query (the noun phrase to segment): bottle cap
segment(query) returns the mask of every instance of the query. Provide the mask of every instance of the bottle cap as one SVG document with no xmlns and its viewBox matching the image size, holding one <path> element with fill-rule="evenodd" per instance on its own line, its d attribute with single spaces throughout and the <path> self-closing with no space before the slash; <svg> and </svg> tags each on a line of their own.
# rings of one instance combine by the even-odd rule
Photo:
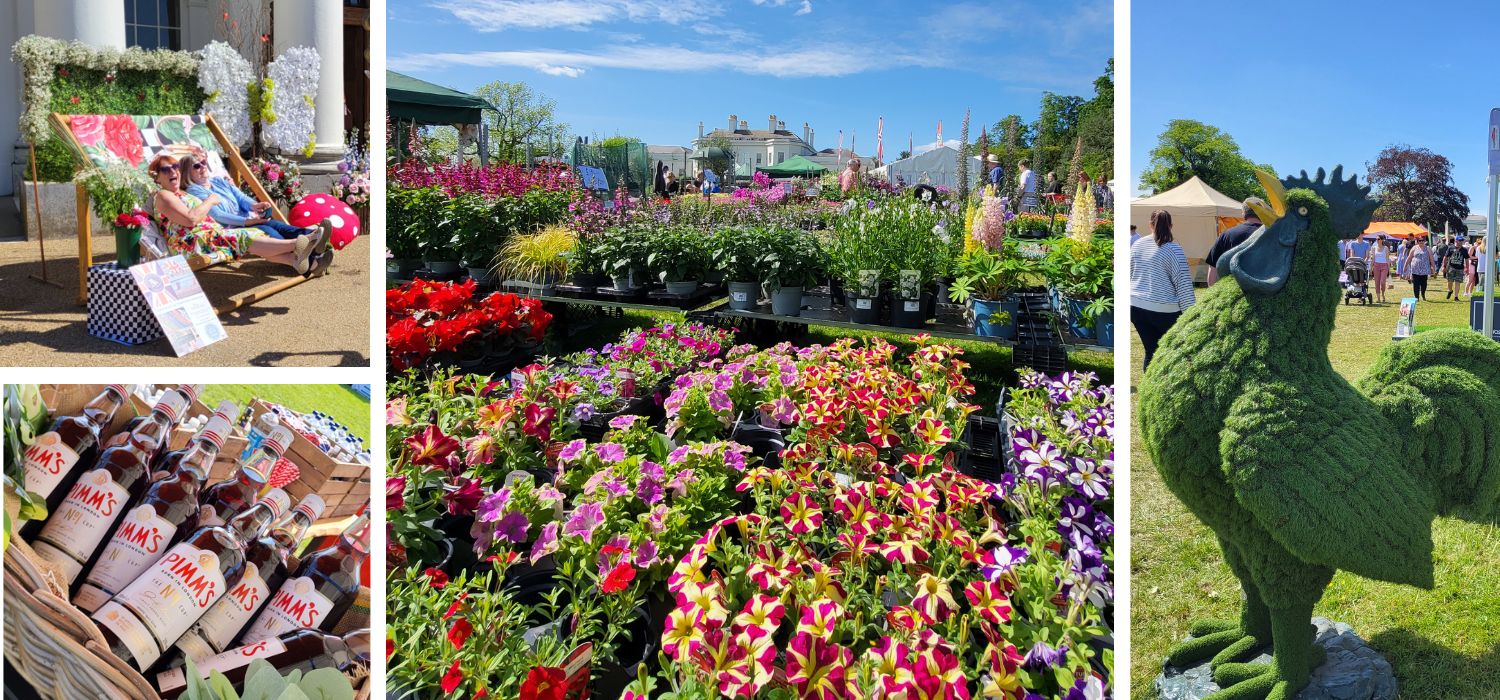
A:
<svg viewBox="0 0 1500 700">
<path fill-rule="evenodd" d="M 183 384 L 178 386 L 177 391 L 186 396 L 186 403 L 191 404 L 200 396 L 204 385 L 202 384 Z"/>
<path fill-rule="evenodd" d="M 290 444 L 293 438 L 292 432 L 284 426 L 277 426 L 266 438 L 262 444 L 263 449 L 271 450 L 278 457 L 282 455 Z"/>
<path fill-rule="evenodd" d="M 226 399 L 220 402 L 214 413 L 215 418 L 221 416 L 228 422 L 232 422 L 234 418 L 238 413 L 238 407 L 235 402 Z"/>
<path fill-rule="evenodd" d="M 279 488 L 272 488 L 256 503 L 265 505 L 272 510 L 272 516 L 271 520 L 274 520 L 287 510 L 290 504 L 290 498 L 285 491 Z"/>
<path fill-rule="evenodd" d="M 176 421 L 188 404 L 188 400 L 181 394 L 174 392 L 167 392 L 162 395 L 153 408 L 153 411 L 162 413 L 167 416 L 169 423 L 175 423 Z"/>
<path fill-rule="evenodd" d="M 304 497 L 294 510 L 293 514 L 298 513 L 302 513 L 306 515 L 310 521 L 315 522 L 323 513 L 326 505 L 323 499 L 315 493 L 311 493 Z"/>
<path fill-rule="evenodd" d="M 229 420 L 226 416 L 216 413 L 199 434 L 199 439 L 208 441 L 218 448 L 222 447 L 228 433 L 230 426 Z"/>
</svg>

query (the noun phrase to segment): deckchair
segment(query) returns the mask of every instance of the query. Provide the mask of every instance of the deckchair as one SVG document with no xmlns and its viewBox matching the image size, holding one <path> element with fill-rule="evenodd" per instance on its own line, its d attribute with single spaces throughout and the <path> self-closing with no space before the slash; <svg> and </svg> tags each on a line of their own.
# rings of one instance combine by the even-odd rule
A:
<svg viewBox="0 0 1500 700">
<path fill-rule="evenodd" d="M 125 161 L 144 169 L 159 153 L 175 153 L 195 147 L 222 155 L 224 166 L 232 181 L 247 186 L 259 201 L 272 201 L 267 192 L 211 115 L 70 115 L 53 112 L 49 119 L 50 128 L 73 152 L 80 166 Z M 87 303 L 87 273 L 92 261 L 91 241 L 90 196 L 81 184 L 76 189 L 79 282 L 78 305 Z M 299 275 L 292 275 L 235 296 L 214 306 L 216 314 L 222 315 L 300 284 L 310 279 Z M 189 265 L 196 271 L 231 262 L 228 258 L 192 254 L 188 256 Z M 284 213 L 272 202 L 271 215 L 278 220 L 286 222 Z M 86 144 L 79 138 L 79 131 L 91 142 Z M 142 209 L 150 209 L 150 202 L 141 202 Z M 74 123 L 79 117 L 87 120 Z"/>
</svg>

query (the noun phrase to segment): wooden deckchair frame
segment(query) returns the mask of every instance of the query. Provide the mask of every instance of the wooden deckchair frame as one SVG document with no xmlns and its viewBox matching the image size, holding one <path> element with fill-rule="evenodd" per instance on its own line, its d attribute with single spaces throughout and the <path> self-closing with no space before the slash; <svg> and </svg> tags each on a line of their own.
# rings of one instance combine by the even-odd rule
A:
<svg viewBox="0 0 1500 700">
<path fill-rule="evenodd" d="M 271 202 L 271 214 L 276 220 L 287 222 L 286 218 L 240 155 L 239 150 L 227 138 L 211 114 L 205 114 L 204 120 L 223 153 L 227 168 L 232 178 L 248 185 L 259 201 Z M 82 184 L 76 184 L 79 290 L 77 303 L 82 306 L 88 302 L 87 273 L 92 263 L 91 237 L 90 196 Z M 222 315 L 296 286 L 311 279 L 297 275 L 236 296 L 214 306 L 216 315 Z M 53 132 L 69 144 L 77 158 L 86 151 L 70 129 L 70 115 L 53 112 L 48 119 Z M 204 263 L 194 255 L 189 261 L 195 271 L 213 266 L 220 263 Z"/>
</svg>

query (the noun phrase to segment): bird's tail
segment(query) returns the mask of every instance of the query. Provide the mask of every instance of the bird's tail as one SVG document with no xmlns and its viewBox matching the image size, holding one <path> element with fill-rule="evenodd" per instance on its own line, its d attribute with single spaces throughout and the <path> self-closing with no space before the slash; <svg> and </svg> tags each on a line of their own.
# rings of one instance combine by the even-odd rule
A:
<svg viewBox="0 0 1500 700">
<path fill-rule="evenodd" d="M 1404 449 L 1396 456 L 1422 475 L 1422 481 L 1430 487 L 1442 513 L 1487 520 L 1500 516 L 1500 438 L 1493 433 L 1500 427 L 1500 344 L 1473 332 L 1459 329 L 1438 329 L 1387 346 L 1359 387 L 1400 432 L 1395 437 Z"/>
</svg>

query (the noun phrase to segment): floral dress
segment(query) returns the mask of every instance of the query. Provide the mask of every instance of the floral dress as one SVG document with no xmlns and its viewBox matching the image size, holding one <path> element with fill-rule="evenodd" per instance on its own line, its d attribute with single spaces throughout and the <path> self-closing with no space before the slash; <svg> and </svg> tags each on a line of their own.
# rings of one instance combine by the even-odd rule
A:
<svg viewBox="0 0 1500 700">
<path fill-rule="evenodd" d="M 250 255 L 250 245 L 253 239 L 267 237 L 263 231 L 252 228 L 228 229 L 207 216 L 194 227 L 186 227 L 171 221 L 163 214 L 158 214 L 158 220 L 172 249 L 185 254 L 195 253 L 209 258 L 226 257 L 236 260 Z M 190 193 L 180 192 L 178 196 L 189 210 L 201 205 L 202 201 Z"/>
</svg>

